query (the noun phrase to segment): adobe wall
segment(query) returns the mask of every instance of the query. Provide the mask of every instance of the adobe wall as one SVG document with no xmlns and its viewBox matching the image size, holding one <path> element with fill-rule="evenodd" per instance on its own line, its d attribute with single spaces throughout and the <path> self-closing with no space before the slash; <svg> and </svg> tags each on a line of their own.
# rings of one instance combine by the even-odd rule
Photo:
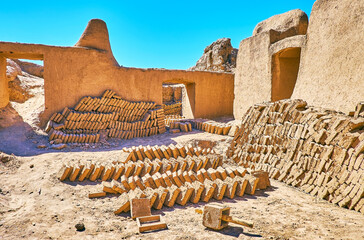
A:
<svg viewBox="0 0 364 240">
<path fill-rule="evenodd" d="M 274 62 L 275 54 L 279 54 L 286 49 L 295 48 L 301 48 L 305 43 L 305 35 L 307 30 L 308 18 L 305 13 L 297 9 L 278 15 L 272 17 L 258 24 L 254 30 L 252 37 L 242 40 L 240 44 L 238 53 L 235 73 L 234 86 L 235 99 L 234 100 L 234 115 L 235 119 L 240 119 L 251 105 L 272 100 L 273 83 L 275 76 L 284 76 L 283 74 L 291 74 L 286 72 L 281 74 L 278 73 L 279 69 L 273 66 L 272 61 Z M 294 85 L 287 88 L 278 88 L 285 93 L 276 94 L 276 96 L 282 97 L 291 96 Z"/>
<path fill-rule="evenodd" d="M 91 20 L 81 38 L 74 47 L 58 47 L 36 44 L 29 44 L 0 42 L 0 57 L 25 59 L 44 60 L 45 111 L 41 117 L 41 124 L 45 122 L 53 113 L 61 111 L 65 107 L 73 107 L 84 96 L 99 96 L 107 89 L 115 91 L 118 95 L 127 100 L 138 101 L 153 101 L 162 105 L 162 82 L 172 82 L 188 84 L 187 89 L 192 89 L 190 98 L 194 101 L 194 117 L 209 118 L 233 114 L 234 85 L 234 75 L 224 73 L 196 72 L 180 70 L 145 69 L 119 67 L 111 52 L 106 25 L 102 20 Z M 0 91 L 0 106 L 5 105 L 9 102 L 6 98 L 6 91 Z M 1 75 L 5 74 L 5 68 L 0 68 Z M 0 83 L 6 86 L 5 81 L 1 78 Z"/>
<path fill-rule="evenodd" d="M 356 104 L 364 99 L 364 60 L 363 56 L 364 52 L 363 30 L 364 22 L 364 1 L 360 0 L 317 0 L 313 6 L 310 18 L 310 22 L 307 34 L 308 41 L 306 47 L 302 49 L 302 54 L 299 74 L 294 92 L 291 98 L 301 98 L 307 101 L 311 105 L 332 108 L 346 112 L 353 111 Z"/>
</svg>

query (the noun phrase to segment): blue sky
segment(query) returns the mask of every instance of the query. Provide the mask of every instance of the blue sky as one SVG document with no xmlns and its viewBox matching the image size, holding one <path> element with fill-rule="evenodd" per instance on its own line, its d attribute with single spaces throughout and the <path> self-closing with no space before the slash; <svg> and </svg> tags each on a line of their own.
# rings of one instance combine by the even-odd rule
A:
<svg viewBox="0 0 364 240">
<path fill-rule="evenodd" d="M 315 0 L 240 1 L 192 1 L 188 0 L 180 1 L 120 1 L 75 1 L 19 1 L 2 1 L 0 12 L 0 41 L 31 43 L 36 43 L 61 46 L 72 46 L 77 42 L 89 20 L 93 18 L 99 18 L 104 20 L 108 26 L 111 45 L 114 55 L 120 65 L 130 67 L 151 68 L 184 69 L 193 66 L 202 54 L 205 47 L 221 37 L 230 37 L 233 47 L 238 48 L 239 42 L 243 39 L 251 36 L 253 30 L 257 23 L 274 15 L 298 8 L 304 11 L 309 15 Z"/>
</svg>

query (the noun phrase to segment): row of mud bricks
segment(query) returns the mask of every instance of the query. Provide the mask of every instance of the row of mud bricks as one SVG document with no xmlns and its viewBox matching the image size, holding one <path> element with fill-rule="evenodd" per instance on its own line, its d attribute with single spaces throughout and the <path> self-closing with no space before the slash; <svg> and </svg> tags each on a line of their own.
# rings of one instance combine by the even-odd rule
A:
<svg viewBox="0 0 364 240">
<path fill-rule="evenodd" d="M 89 194 L 89 198 L 103 197 L 107 194 L 113 194 L 120 195 L 117 200 L 115 214 L 130 211 L 130 200 L 134 198 L 150 198 L 151 206 L 156 209 L 160 209 L 164 206 L 172 207 L 176 203 L 181 205 L 185 205 L 189 202 L 196 203 L 200 201 L 208 202 L 211 199 L 222 200 L 224 196 L 231 199 L 237 196 L 243 196 L 244 193 L 253 195 L 256 189 L 264 189 L 270 185 L 267 172 L 252 172 L 252 174 L 246 174 L 246 170 L 241 167 L 230 167 L 222 168 L 221 158 L 214 155 L 207 155 L 209 156 L 190 157 L 161 161 L 157 159 L 152 161 L 148 160 L 134 162 L 130 161 L 125 163 L 110 163 L 105 165 L 102 163 L 94 163 L 91 161 L 71 162 L 63 166 L 58 176 L 61 181 L 83 181 L 87 179 L 93 181 L 102 180 L 102 190 L 96 193 Z"/>
<path fill-rule="evenodd" d="M 171 160 L 175 159 L 179 157 L 185 158 L 188 156 L 192 157 L 195 156 L 214 154 L 214 150 L 211 148 L 202 148 L 198 146 L 194 147 L 191 143 L 184 146 L 181 144 L 177 144 L 175 145 L 171 144 L 167 146 L 163 145 L 159 146 L 156 145 L 151 147 L 150 145 L 144 146 L 133 146 L 129 148 L 123 148 L 124 152 L 130 153 L 127 158 L 125 162 L 131 161 L 146 160 L 156 159 L 163 160 Z"/>
<path fill-rule="evenodd" d="M 58 139 L 64 143 L 93 143 L 100 141 L 100 135 L 104 135 L 112 138 L 131 139 L 137 137 L 145 137 L 166 132 L 164 120 L 165 119 L 164 110 L 153 102 L 132 102 L 124 100 L 108 89 L 101 98 L 84 97 L 76 106 L 73 110 L 66 107 L 62 113 L 56 113 L 51 117 L 46 129 L 50 141 Z"/>
<path fill-rule="evenodd" d="M 251 107 L 243 117 L 241 126 L 236 132 L 227 155 L 233 159 L 239 165 L 269 172 L 270 177 L 299 188 L 304 191 L 313 195 L 344 207 L 364 213 L 364 117 L 351 117 L 338 112 L 320 108 L 308 107 L 306 102 L 302 100 L 283 100 L 272 103 L 259 104 Z"/>
<path fill-rule="evenodd" d="M 213 120 L 199 119 L 193 119 L 191 121 L 193 128 L 210 133 L 222 135 L 228 135 L 230 130 L 232 126 L 230 124 L 212 121 Z"/>
<path fill-rule="evenodd" d="M 162 104 L 163 110 L 164 108 L 165 115 L 181 115 L 182 113 L 182 103 L 180 102 L 176 102 L 178 103 L 166 104 Z"/>
</svg>

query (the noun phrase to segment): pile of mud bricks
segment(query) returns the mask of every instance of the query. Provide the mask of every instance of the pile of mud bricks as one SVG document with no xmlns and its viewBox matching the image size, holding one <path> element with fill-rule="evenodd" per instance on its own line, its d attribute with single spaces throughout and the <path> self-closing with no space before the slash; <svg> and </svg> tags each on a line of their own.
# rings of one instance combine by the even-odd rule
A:
<svg viewBox="0 0 364 240">
<path fill-rule="evenodd" d="M 89 161 L 77 161 L 66 163 L 59 172 L 58 178 L 62 181 L 83 181 L 87 179 L 93 181 L 102 180 L 102 189 L 98 192 L 89 194 L 89 198 L 103 197 L 107 194 L 112 194 L 119 195 L 115 204 L 116 205 L 115 214 L 130 211 L 130 200 L 134 198 L 150 198 L 151 208 L 160 209 L 164 206 L 172 207 L 176 203 L 183 206 L 189 202 L 196 203 L 200 201 L 208 202 L 211 199 L 221 200 L 225 197 L 232 199 L 237 196 L 243 196 L 244 193 L 249 194 L 254 194 L 256 189 L 264 189 L 270 185 L 267 172 L 258 171 L 251 174 L 246 174 L 246 169 L 239 167 L 222 167 L 222 157 L 215 154 L 197 155 L 190 152 L 183 158 L 181 153 L 177 158 L 172 157 L 159 159 L 157 158 L 152 159 L 146 158 L 141 160 L 107 163 L 109 164 Z M 156 147 L 158 152 L 162 152 L 161 147 Z M 130 152 L 132 155 L 135 151 Z"/>
<path fill-rule="evenodd" d="M 182 103 L 180 102 L 176 103 L 168 104 L 163 104 L 162 106 L 164 110 L 165 115 L 181 115 L 182 113 Z"/>
<path fill-rule="evenodd" d="M 164 111 L 160 106 L 153 102 L 135 102 L 127 101 L 116 95 L 113 91 L 107 90 L 102 97 L 97 98 L 85 97 L 76 105 L 74 109 L 65 108 L 62 113 L 56 113 L 51 117 L 46 130 L 49 135 L 49 141 L 59 139 L 64 143 L 97 143 L 100 139 L 100 134 L 104 134 L 108 137 L 126 139 L 131 139 L 137 137 L 145 137 L 166 132 L 164 120 Z"/>
<path fill-rule="evenodd" d="M 227 155 L 233 159 L 239 165 L 269 172 L 270 177 L 299 188 L 304 191 L 313 195 L 344 207 L 364 213 L 364 118 L 359 116 L 351 117 L 342 113 L 320 108 L 308 107 L 306 102 L 301 100 L 283 100 L 278 102 L 261 104 L 251 107 L 243 117 L 241 126 L 236 132 Z"/>
</svg>

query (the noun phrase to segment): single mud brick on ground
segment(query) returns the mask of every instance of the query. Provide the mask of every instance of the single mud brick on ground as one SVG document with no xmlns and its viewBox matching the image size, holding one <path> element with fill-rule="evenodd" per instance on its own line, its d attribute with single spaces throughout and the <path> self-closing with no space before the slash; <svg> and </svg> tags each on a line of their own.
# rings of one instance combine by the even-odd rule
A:
<svg viewBox="0 0 364 240">
<path fill-rule="evenodd" d="M 135 198 L 131 200 L 131 216 L 134 220 L 137 217 L 148 216 L 152 215 L 151 214 L 150 200 L 147 198 L 143 198 L 137 199 Z"/>
</svg>

